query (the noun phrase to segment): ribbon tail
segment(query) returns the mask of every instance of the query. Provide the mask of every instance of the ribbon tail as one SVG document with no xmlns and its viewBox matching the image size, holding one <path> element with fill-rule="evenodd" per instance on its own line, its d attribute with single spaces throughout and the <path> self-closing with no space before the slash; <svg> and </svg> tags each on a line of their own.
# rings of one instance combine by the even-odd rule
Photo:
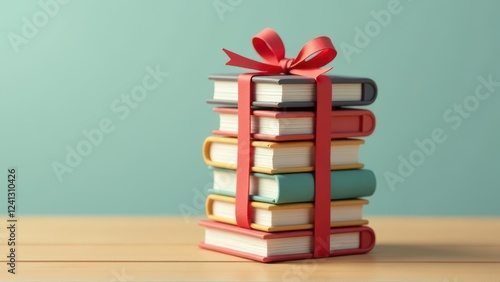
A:
<svg viewBox="0 0 500 282">
<path fill-rule="evenodd" d="M 290 70 L 290 73 L 316 79 L 318 77 L 331 70 L 333 68 L 331 67 L 327 68 L 323 68 L 311 69 L 294 69 Z"/>
<path fill-rule="evenodd" d="M 256 70 L 268 72 L 275 72 L 280 73 L 282 70 L 280 66 L 273 65 L 267 64 L 250 59 L 245 57 L 223 48 L 222 50 L 226 53 L 229 58 L 229 61 L 225 63 L 227 65 L 246 68 Z"/>
</svg>

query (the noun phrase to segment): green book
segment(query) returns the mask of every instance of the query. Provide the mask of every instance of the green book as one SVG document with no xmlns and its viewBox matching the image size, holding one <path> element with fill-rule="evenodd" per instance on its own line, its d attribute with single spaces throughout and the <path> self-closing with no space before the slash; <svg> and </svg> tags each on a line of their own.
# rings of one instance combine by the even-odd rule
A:
<svg viewBox="0 0 500 282">
<path fill-rule="evenodd" d="M 314 202 L 314 172 L 306 172 L 304 173 L 270 174 L 256 173 L 251 173 L 250 184 L 250 197 L 254 201 L 278 204 L 308 202 Z M 336 200 L 357 198 L 370 196 L 375 192 L 376 184 L 376 178 L 372 171 L 365 169 L 355 169 L 351 170 L 335 170 L 331 171 L 331 200 Z M 213 168 L 214 180 L 213 188 L 209 189 L 209 193 L 229 196 L 234 197 L 236 192 L 236 170 Z"/>
</svg>

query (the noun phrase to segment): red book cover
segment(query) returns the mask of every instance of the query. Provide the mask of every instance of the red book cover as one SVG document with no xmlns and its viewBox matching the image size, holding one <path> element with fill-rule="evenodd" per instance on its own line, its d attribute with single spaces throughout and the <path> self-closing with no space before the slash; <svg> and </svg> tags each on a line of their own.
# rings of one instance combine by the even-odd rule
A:
<svg viewBox="0 0 500 282">
<path fill-rule="evenodd" d="M 287 141 L 312 140 L 315 138 L 314 131 L 314 119 L 315 113 L 312 111 L 300 111 L 262 110 L 252 110 L 252 137 L 257 140 L 278 141 Z M 374 115 L 370 110 L 348 109 L 333 109 L 332 114 L 331 139 L 338 139 L 356 137 L 364 137 L 372 134 L 376 125 L 376 120 Z M 237 108 L 214 108 L 213 110 L 220 115 L 220 129 L 212 131 L 214 134 L 224 136 L 237 137 L 237 124 L 238 112 Z"/>
<path fill-rule="evenodd" d="M 353 227 L 330 228 L 331 240 L 331 247 L 330 256 L 335 256 L 360 254 L 369 252 L 375 246 L 375 234 L 373 230 L 367 226 L 357 226 Z M 262 262 L 273 262 L 314 258 L 313 253 L 312 244 L 307 252 L 294 253 L 292 250 L 289 254 L 268 255 L 263 255 L 251 252 L 247 247 L 245 251 L 231 247 L 231 241 L 225 238 L 222 244 L 207 242 L 209 239 L 206 232 L 205 241 L 199 244 L 201 248 L 219 252 L 252 260 Z M 272 233 L 242 228 L 232 225 L 207 220 L 203 220 L 198 223 L 206 229 L 220 231 L 231 236 L 238 236 L 238 241 L 245 238 L 256 238 L 268 242 L 273 239 L 303 237 L 307 240 L 307 236 L 312 239 L 313 234 L 312 230 L 298 231 L 291 231 Z M 342 238 L 334 235 L 353 235 L 358 239 L 355 247 L 350 246 L 347 248 L 342 248 Z M 256 243 L 249 243 L 250 246 Z"/>
</svg>

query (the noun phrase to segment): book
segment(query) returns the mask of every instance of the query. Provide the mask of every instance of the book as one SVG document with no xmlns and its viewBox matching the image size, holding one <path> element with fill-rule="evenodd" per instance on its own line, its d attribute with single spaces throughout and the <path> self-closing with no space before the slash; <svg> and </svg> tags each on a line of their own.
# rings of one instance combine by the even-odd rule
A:
<svg viewBox="0 0 500 282">
<path fill-rule="evenodd" d="M 306 172 L 302 173 L 271 174 L 257 173 L 251 173 L 249 189 L 250 200 L 275 204 L 310 202 L 314 202 L 314 172 Z M 335 170 L 330 172 L 331 180 L 331 200 L 337 200 L 358 198 L 371 196 L 376 191 L 376 179 L 375 175 L 372 171 L 365 169 L 355 169 L 353 170 Z M 212 168 L 213 172 L 213 188 L 207 190 L 209 193 L 229 196 L 234 197 L 236 192 L 236 171 L 228 169 Z"/>
<path fill-rule="evenodd" d="M 252 150 L 250 154 L 253 161 L 252 171 L 272 174 L 279 173 L 306 172 L 314 170 L 314 141 L 283 142 L 261 141 L 251 141 Z M 206 165 L 223 168 L 236 169 L 237 162 L 238 138 L 210 136 L 205 141 L 203 147 L 203 155 Z M 363 164 L 358 162 L 358 156 L 359 146 L 365 143 L 359 139 L 340 139 L 331 141 L 330 157 L 332 170 L 351 169 L 363 168 Z"/>
<path fill-rule="evenodd" d="M 314 111 L 296 110 L 253 110 L 251 118 L 251 129 L 252 137 L 259 140 L 278 141 L 288 141 L 313 140 L 315 137 L 314 133 L 315 129 L 315 115 Z M 375 117 L 371 111 L 355 109 L 339 109 L 332 110 L 331 137 L 333 139 L 370 136 L 375 128 Z M 238 127 L 238 112 L 237 108 L 214 108 L 213 111 L 219 114 L 219 129 L 212 132 L 216 135 L 237 137 Z"/>
<path fill-rule="evenodd" d="M 251 214 L 251 228 L 257 230 L 268 232 L 276 232 L 296 230 L 305 230 L 314 228 L 314 203 L 296 203 L 279 205 L 253 201 L 250 202 Z M 345 200 L 331 201 L 330 207 L 330 216 L 331 220 L 330 227 L 356 226 L 368 224 L 368 220 L 363 220 L 362 215 L 362 206 L 368 204 L 368 200 L 356 199 L 351 200 Z M 213 194 L 207 197 L 206 204 L 206 213 L 208 218 L 215 221 L 229 224 L 236 225 L 235 204 L 235 198 Z"/>
<path fill-rule="evenodd" d="M 292 260 L 313 258 L 313 233 L 311 230 L 295 231 L 288 231 L 273 233 L 241 228 L 236 226 L 206 220 L 202 220 L 198 224 L 205 228 L 205 234 L 204 241 L 198 245 L 202 248 L 236 256 L 261 262 L 272 262 Z M 372 229 L 367 226 L 358 226 L 354 227 L 348 227 L 330 228 L 330 256 L 350 255 L 355 254 L 367 253 L 374 247 L 375 241 L 375 234 Z"/>
<path fill-rule="evenodd" d="M 254 84 L 254 99 L 253 106 L 260 107 L 271 107 L 275 108 L 292 107 L 315 107 L 316 87 L 314 79 L 295 75 L 273 75 L 271 76 L 255 76 L 251 79 Z M 373 103 L 377 95 L 377 86 L 373 80 L 367 78 L 327 75 L 332 81 L 332 100 L 333 106 L 348 106 L 367 105 Z M 208 99 L 207 103 L 232 105 L 237 104 L 238 98 L 238 88 L 237 84 L 238 74 L 215 74 L 208 77 L 214 81 L 214 92 L 213 99 Z"/>
</svg>

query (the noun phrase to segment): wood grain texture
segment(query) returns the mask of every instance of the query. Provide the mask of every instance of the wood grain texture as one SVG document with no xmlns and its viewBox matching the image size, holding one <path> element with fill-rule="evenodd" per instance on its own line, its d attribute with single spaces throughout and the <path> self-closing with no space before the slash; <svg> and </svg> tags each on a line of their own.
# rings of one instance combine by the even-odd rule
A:
<svg viewBox="0 0 500 282">
<path fill-rule="evenodd" d="M 377 233 L 377 245 L 370 254 L 311 260 L 267 264 L 257 263 L 223 254 L 199 249 L 196 244 L 203 239 L 203 229 L 196 225 L 200 218 L 164 217 L 22 217 L 18 223 L 17 275 L 7 274 L 6 257 L 6 228 L 0 228 L 0 281 L 119 281 L 212 280 L 301 281 L 320 280 L 343 281 L 376 280 L 423 281 L 500 281 L 500 218 L 423 218 L 415 217 L 393 218 L 376 217 L 370 218 L 370 225 Z"/>
</svg>

